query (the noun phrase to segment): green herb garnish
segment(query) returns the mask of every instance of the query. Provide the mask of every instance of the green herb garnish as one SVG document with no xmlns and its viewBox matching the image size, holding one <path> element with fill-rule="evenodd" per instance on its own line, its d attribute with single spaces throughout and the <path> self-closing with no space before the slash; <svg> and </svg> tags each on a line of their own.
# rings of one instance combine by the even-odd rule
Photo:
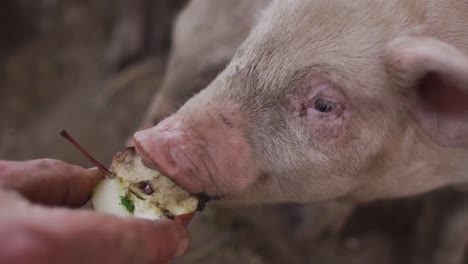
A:
<svg viewBox="0 0 468 264">
<path fill-rule="evenodd" d="M 134 213 L 135 206 L 131 200 L 126 196 L 121 196 L 120 199 L 121 204 L 132 214 Z"/>
</svg>

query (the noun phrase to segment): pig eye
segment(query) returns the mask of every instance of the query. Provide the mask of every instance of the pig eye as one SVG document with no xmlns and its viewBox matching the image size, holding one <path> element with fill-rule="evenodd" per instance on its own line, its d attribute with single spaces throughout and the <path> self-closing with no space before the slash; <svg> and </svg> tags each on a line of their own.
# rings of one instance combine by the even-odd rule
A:
<svg viewBox="0 0 468 264">
<path fill-rule="evenodd" d="M 335 110 L 336 106 L 336 103 L 323 99 L 317 99 L 319 100 L 315 101 L 314 106 L 317 111 L 324 113 L 329 113 Z"/>
</svg>

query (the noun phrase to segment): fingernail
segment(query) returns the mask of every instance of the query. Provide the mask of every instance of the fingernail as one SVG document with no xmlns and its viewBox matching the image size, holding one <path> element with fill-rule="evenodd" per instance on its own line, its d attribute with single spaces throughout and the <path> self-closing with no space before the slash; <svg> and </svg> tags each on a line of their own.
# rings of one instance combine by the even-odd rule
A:
<svg viewBox="0 0 468 264">
<path fill-rule="evenodd" d="M 99 168 L 96 167 L 90 168 L 87 170 L 91 172 L 95 174 L 93 175 L 99 175 L 101 177 L 105 176 L 105 172 L 104 174 Z"/>
<path fill-rule="evenodd" d="M 178 245 L 177 248 L 176 253 L 176 257 L 178 257 L 184 254 L 188 247 L 189 243 L 189 242 L 188 238 L 184 238 L 180 240 Z"/>
<path fill-rule="evenodd" d="M 96 167 L 92 167 L 94 168 L 89 168 L 88 171 L 95 173 L 100 172 L 98 173 L 102 173 L 100 169 Z"/>
</svg>

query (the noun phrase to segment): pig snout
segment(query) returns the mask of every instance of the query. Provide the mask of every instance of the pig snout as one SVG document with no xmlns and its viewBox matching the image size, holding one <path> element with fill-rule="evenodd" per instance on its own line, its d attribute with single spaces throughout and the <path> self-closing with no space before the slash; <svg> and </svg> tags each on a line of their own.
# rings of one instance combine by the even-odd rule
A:
<svg viewBox="0 0 468 264">
<path fill-rule="evenodd" d="M 167 118 L 155 127 L 135 133 L 134 138 L 137 150 L 143 159 L 151 165 L 158 169 L 188 191 L 195 193 L 206 193 L 212 195 L 223 195 L 239 193 L 244 191 L 255 181 L 259 174 L 255 163 L 252 157 L 250 148 L 244 136 L 243 119 L 238 108 L 223 103 L 216 106 L 211 106 L 203 110 L 197 110 L 181 111 Z"/>
</svg>

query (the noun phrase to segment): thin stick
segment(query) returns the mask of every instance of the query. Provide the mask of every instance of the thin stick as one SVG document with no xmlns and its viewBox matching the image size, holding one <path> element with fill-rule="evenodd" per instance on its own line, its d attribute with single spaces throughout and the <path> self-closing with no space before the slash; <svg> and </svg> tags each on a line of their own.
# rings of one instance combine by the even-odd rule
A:
<svg viewBox="0 0 468 264">
<path fill-rule="evenodd" d="M 61 136 L 68 140 L 71 143 L 86 157 L 87 157 L 89 161 L 93 164 L 98 167 L 99 170 L 105 174 L 109 176 L 113 176 L 113 173 L 94 158 L 73 138 L 63 129 L 59 130 Z"/>
</svg>

